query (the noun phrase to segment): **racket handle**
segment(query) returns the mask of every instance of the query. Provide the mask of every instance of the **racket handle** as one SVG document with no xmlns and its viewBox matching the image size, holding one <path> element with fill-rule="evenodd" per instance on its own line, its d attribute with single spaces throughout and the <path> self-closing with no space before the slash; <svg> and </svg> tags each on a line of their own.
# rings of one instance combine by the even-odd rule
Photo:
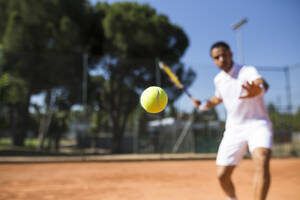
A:
<svg viewBox="0 0 300 200">
<path fill-rule="evenodd" d="M 184 93 L 188 95 L 188 97 L 192 98 L 192 95 L 184 88 L 182 88 L 184 92 Z"/>
</svg>

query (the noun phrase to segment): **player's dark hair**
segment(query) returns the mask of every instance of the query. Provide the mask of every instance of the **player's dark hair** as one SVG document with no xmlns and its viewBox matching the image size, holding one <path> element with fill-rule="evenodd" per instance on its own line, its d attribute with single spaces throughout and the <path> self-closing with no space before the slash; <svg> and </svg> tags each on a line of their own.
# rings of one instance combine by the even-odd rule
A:
<svg viewBox="0 0 300 200">
<path fill-rule="evenodd" d="M 222 41 L 219 41 L 215 43 L 211 46 L 210 50 L 209 54 L 210 53 L 211 56 L 211 51 L 215 48 L 223 47 L 229 50 L 230 50 L 230 46 L 226 43 Z"/>
</svg>

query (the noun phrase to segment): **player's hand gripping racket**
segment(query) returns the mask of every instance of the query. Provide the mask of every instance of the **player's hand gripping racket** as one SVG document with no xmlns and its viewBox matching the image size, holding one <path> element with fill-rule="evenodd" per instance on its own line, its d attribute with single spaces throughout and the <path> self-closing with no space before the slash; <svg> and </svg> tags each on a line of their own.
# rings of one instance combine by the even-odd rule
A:
<svg viewBox="0 0 300 200">
<path fill-rule="evenodd" d="M 167 65 L 160 61 L 159 62 L 159 66 L 169 77 L 171 81 L 175 86 L 183 91 L 192 101 L 195 107 L 199 107 L 201 103 L 202 102 L 198 100 L 192 97 L 192 96 L 186 89 L 180 81 L 176 75 L 176 73 L 175 75 Z"/>
</svg>

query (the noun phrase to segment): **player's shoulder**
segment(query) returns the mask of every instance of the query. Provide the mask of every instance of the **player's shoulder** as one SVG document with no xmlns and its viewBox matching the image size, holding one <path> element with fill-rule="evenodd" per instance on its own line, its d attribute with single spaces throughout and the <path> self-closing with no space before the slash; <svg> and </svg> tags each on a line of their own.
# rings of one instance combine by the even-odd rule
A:
<svg viewBox="0 0 300 200">
<path fill-rule="evenodd" d="M 246 80 L 252 81 L 259 78 L 262 78 L 261 74 L 260 74 L 255 66 L 249 65 L 243 65 L 241 69 L 239 75 L 240 78 Z"/>
<path fill-rule="evenodd" d="M 224 74 L 223 70 L 222 72 L 221 70 L 214 78 L 214 83 L 216 84 L 223 80 Z"/>
<path fill-rule="evenodd" d="M 251 65 L 242 65 L 240 71 L 240 73 L 251 73 L 249 72 L 257 71 L 257 68 L 255 66 Z"/>
</svg>

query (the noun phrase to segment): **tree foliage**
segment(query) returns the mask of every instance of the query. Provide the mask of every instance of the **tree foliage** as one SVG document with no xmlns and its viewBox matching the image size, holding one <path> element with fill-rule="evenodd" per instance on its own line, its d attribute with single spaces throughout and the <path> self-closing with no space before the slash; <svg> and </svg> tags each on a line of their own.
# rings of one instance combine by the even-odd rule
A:
<svg viewBox="0 0 300 200">
<path fill-rule="evenodd" d="M 27 92 L 26 82 L 20 78 L 14 77 L 8 73 L 4 73 L 0 78 L 0 98 L 2 101 L 2 103 L 6 104 L 13 105 L 24 102 L 24 96 L 26 96 L 28 91 Z"/>
<path fill-rule="evenodd" d="M 155 75 L 157 64 L 157 58 L 167 60 L 173 67 L 177 67 L 177 72 L 184 83 L 191 83 L 195 74 L 191 71 L 186 72 L 183 65 L 179 63 L 180 58 L 188 45 L 188 39 L 183 30 L 170 22 L 167 16 L 163 15 L 157 14 L 155 10 L 146 4 L 141 5 L 136 3 L 127 3 L 116 3 L 111 5 L 100 3 L 96 5 L 99 11 L 104 11 L 103 26 L 105 40 L 104 47 L 105 55 L 102 60 L 101 65 L 103 71 L 104 79 L 100 94 L 99 106 L 106 115 L 109 115 L 112 122 L 113 142 L 113 147 L 112 151 L 115 153 L 120 153 L 121 143 L 123 136 L 130 114 L 134 112 L 138 103 L 138 94 L 142 90 L 151 85 L 155 85 L 157 77 Z M 168 89 L 168 87 L 174 89 L 168 91 L 169 98 L 172 103 L 180 94 L 175 92 L 174 87 L 168 80 L 163 79 L 164 88 Z"/>
<path fill-rule="evenodd" d="M 88 75 L 88 109 L 97 114 L 94 118 L 100 123 L 99 127 L 93 126 L 93 130 L 98 130 L 101 125 L 109 126 L 113 134 L 113 152 L 121 153 L 121 143 L 128 121 L 135 111 L 138 104 L 140 92 L 147 87 L 158 83 L 158 77 L 156 76 L 157 60 L 160 59 L 168 63 L 186 87 L 192 83 L 195 77 L 195 73 L 179 62 L 189 43 L 186 35 L 180 27 L 170 22 L 166 15 L 158 14 L 155 9 L 146 4 L 131 3 L 127 2 L 114 4 L 100 3 L 92 5 L 86 0 L 49 0 L 45 1 L 25 0 L 0 0 L 0 44 L 3 44 L 3 58 L 1 62 L 2 71 L 7 75 L 1 77 L 2 92 L 1 100 L 6 102 L 5 107 L 10 102 L 22 100 L 23 102 L 11 112 L 17 112 L 19 117 L 10 122 L 16 125 L 18 121 L 22 121 L 17 130 L 12 130 L 12 134 L 21 135 L 19 145 L 25 144 L 23 140 L 26 136 L 28 121 L 30 117 L 29 108 L 31 95 L 40 94 L 45 94 L 45 113 L 40 112 L 40 123 L 44 124 L 53 117 L 53 124 L 48 127 L 52 133 L 54 129 L 63 130 L 64 124 L 59 125 L 58 113 L 62 111 L 67 115 L 73 105 L 82 104 L 83 54 L 88 55 L 88 70 L 96 69 L 103 72 L 97 76 Z M 162 72 L 160 85 L 167 91 L 171 105 L 181 94 L 173 85 Z M 8 74 L 10 82 L 6 84 Z"/>
<path fill-rule="evenodd" d="M 1 42 L 3 43 L 4 53 L 3 71 L 8 72 L 16 77 L 21 77 L 26 83 L 27 91 L 27 95 L 23 97 L 27 102 L 20 109 L 24 112 L 19 112 L 19 116 L 24 119 L 25 123 L 29 117 L 29 113 L 30 97 L 35 94 L 48 93 L 53 89 L 61 93 L 59 101 L 70 108 L 74 103 L 81 103 L 81 89 L 83 54 L 88 53 L 92 54 L 90 68 L 96 62 L 91 62 L 102 55 L 102 40 L 101 31 L 94 31 L 96 25 L 101 30 L 100 20 L 95 20 L 90 25 L 89 20 L 95 18 L 95 14 L 89 3 L 85 0 L 69 0 L 59 1 L 55 0 L 43 1 L 38 1 L 28 0 L 20 1 L 16 0 L 6 1 L 0 0 L 1 15 L 0 26 L 4 28 L 0 30 Z M 20 128 L 25 136 L 27 130 L 26 125 Z"/>
</svg>

